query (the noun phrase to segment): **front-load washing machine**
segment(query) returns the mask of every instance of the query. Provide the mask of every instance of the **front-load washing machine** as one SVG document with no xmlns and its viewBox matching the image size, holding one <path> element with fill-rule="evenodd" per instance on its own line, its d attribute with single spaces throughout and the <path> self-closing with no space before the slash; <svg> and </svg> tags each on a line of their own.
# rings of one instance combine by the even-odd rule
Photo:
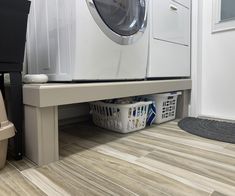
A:
<svg viewBox="0 0 235 196">
<path fill-rule="evenodd" d="M 148 0 L 32 0 L 32 8 L 29 19 L 27 43 L 27 52 L 28 72 L 31 74 L 48 74 L 50 81 L 95 80 L 121 80 L 144 79 L 146 75 L 148 56 Z"/>
</svg>

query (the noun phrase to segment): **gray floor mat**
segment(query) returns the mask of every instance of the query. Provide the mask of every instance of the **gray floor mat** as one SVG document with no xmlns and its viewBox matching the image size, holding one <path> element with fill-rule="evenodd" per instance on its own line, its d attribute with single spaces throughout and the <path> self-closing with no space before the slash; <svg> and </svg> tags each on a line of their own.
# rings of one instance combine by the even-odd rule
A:
<svg viewBox="0 0 235 196">
<path fill-rule="evenodd" d="M 187 117 L 178 122 L 178 126 L 185 131 L 195 135 L 214 140 L 226 142 L 235 144 L 235 123 L 231 123 L 218 121 L 213 120 L 201 119 L 197 118 Z"/>
</svg>

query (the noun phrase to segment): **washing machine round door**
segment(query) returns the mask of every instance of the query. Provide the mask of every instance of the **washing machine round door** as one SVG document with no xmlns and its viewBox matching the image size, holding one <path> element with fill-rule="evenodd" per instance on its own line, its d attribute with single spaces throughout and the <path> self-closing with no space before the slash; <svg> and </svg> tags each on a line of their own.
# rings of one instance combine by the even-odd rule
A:
<svg viewBox="0 0 235 196">
<path fill-rule="evenodd" d="M 88 5 L 91 13 L 94 19 L 103 32 L 112 40 L 119 44 L 124 45 L 128 45 L 133 43 L 139 39 L 144 33 L 147 25 L 147 0 L 87 0 Z"/>
</svg>

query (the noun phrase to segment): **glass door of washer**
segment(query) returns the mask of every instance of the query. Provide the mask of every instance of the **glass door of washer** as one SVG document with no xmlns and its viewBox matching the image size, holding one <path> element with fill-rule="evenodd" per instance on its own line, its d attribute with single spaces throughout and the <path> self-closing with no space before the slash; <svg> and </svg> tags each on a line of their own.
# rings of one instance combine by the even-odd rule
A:
<svg viewBox="0 0 235 196">
<path fill-rule="evenodd" d="M 146 28 L 147 24 L 147 5 L 146 0 L 87 0 L 88 5 L 91 13 L 94 19 L 103 32 L 112 40 L 119 44 L 124 45 L 132 44 L 140 38 L 143 34 Z"/>
</svg>

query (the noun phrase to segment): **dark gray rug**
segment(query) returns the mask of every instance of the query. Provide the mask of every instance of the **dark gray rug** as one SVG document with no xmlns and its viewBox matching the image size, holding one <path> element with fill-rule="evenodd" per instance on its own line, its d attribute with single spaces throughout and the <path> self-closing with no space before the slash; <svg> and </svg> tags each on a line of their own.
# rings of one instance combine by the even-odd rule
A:
<svg viewBox="0 0 235 196">
<path fill-rule="evenodd" d="M 195 135 L 214 140 L 231 143 L 235 144 L 235 123 L 222 122 L 220 121 L 210 120 L 195 118 L 188 117 L 181 120 L 178 124 L 178 126 L 185 131 Z"/>
</svg>

